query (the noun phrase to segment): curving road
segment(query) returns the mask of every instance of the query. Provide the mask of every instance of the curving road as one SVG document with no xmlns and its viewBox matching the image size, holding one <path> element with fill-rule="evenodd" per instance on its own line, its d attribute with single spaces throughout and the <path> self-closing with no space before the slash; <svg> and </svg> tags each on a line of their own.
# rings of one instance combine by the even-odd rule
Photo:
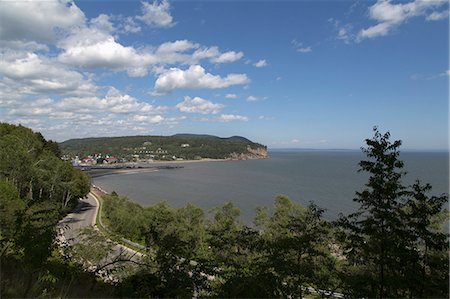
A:
<svg viewBox="0 0 450 299">
<path fill-rule="evenodd" d="M 58 235 L 57 240 L 61 247 L 62 246 L 73 245 L 79 242 L 79 237 L 78 237 L 80 230 L 89 227 L 93 227 L 97 230 L 96 223 L 96 219 L 99 208 L 99 203 L 95 196 L 90 192 L 85 199 L 79 199 L 79 203 L 75 210 L 62 219 L 58 224 Z M 121 244 L 115 243 L 112 249 L 96 267 L 102 268 L 108 264 L 112 264 L 106 268 L 111 269 L 121 264 L 114 262 L 126 263 L 130 262 L 139 263 L 142 259 L 144 255 L 128 247 Z M 116 279 L 110 275 L 103 277 L 105 281 L 110 280 L 114 281 Z M 133 243 L 127 240 L 123 240 L 126 241 Z M 103 274 L 99 272 L 98 274 Z"/>
<path fill-rule="evenodd" d="M 61 232 L 64 239 L 71 244 L 76 243 L 76 238 L 80 230 L 87 227 L 91 226 L 95 226 L 96 218 L 98 211 L 99 206 L 97 201 L 90 192 L 85 199 L 79 199 L 79 203 L 75 210 L 67 215 L 59 222 L 58 226 L 62 232 Z"/>
</svg>

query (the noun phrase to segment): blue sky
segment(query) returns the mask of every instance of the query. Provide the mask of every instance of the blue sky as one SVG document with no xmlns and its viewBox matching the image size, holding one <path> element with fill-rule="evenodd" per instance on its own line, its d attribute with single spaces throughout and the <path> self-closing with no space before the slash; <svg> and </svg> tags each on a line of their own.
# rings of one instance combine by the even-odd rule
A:
<svg viewBox="0 0 450 299">
<path fill-rule="evenodd" d="M 405 149 L 448 150 L 449 10 L 448 1 L 197 1 L 53 1 L 31 2 L 0 2 L 0 120 L 25 125 L 42 132 L 45 137 L 60 141 L 78 137 L 190 133 L 212 134 L 222 136 L 241 135 L 274 148 L 359 148 L 372 133 L 371 128 L 377 124 L 382 131 L 389 130 L 394 138 L 402 139 Z"/>
</svg>

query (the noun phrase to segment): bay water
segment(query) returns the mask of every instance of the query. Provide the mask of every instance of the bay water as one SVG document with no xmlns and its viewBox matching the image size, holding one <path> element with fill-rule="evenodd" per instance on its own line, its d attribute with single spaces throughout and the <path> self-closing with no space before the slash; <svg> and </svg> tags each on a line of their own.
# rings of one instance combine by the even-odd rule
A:
<svg viewBox="0 0 450 299">
<path fill-rule="evenodd" d="M 348 214 L 357 210 L 358 204 L 353 201 L 356 191 L 362 191 L 368 178 L 366 173 L 358 172 L 358 162 L 366 157 L 359 151 L 338 151 L 300 150 L 293 151 L 269 151 L 270 159 L 260 160 L 184 163 L 179 163 L 184 168 L 170 169 L 161 169 L 155 172 L 148 172 L 110 175 L 94 178 L 94 183 L 109 192 L 115 191 L 144 206 L 164 201 L 177 208 L 184 206 L 189 202 L 208 211 L 227 202 L 231 202 L 241 209 L 241 220 L 249 225 L 252 221 L 257 206 L 273 207 L 274 198 L 280 194 L 287 195 L 294 201 L 306 206 L 310 200 L 326 210 L 324 217 L 330 220 L 336 219 L 340 213 Z M 404 184 L 412 184 L 417 179 L 434 186 L 430 195 L 440 195 L 449 191 L 449 156 L 447 152 L 402 152 L 399 158 L 405 162 L 407 174 L 403 180 Z"/>
</svg>

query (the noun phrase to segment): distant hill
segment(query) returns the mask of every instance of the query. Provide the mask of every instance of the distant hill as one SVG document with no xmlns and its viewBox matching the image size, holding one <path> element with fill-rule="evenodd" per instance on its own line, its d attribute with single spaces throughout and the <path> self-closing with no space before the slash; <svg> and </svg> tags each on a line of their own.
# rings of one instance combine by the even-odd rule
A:
<svg viewBox="0 0 450 299">
<path fill-rule="evenodd" d="M 73 157 L 76 156 L 82 157 L 102 154 L 102 156 L 109 155 L 129 160 L 134 158 L 145 159 L 151 158 L 165 160 L 170 160 L 174 157 L 188 160 L 204 158 L 221 159 L 231 158 L 234 159 L 246 159 L 265 158 L 267 155 L 267 149 L 264 145 L 250 141 L 249 139 L 239 136 L 234 136 L 227 138 L 223 138 L 211 135 L 183 134 L 178 134 L 171 136 L 138 136 L 108 137 L 73 139 L 68 140 L 59 144 L 63 154 Z"/>
</svg>

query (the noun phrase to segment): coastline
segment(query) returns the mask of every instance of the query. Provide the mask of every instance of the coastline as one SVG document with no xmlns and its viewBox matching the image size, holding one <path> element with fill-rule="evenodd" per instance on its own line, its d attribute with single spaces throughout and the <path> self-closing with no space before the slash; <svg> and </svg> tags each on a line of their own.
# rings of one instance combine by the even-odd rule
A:
<svg viewBox="0 0 450 299">
<path fill-rule="evenodd" d="M 168 169 L 177 168 L 184 168 L 183 164 L 197 163 L 212 162 L 218 162 L 237 161 L 232 159 L 208 159 L 194 160 L 168 161 L 158 161 L 142 163 L 130 164 L 127 163 L 111 165 L 93 166 L 80 166 L 88 168 L 87 173 L 93 178 L 101 177 L 108 175 L 117 175 L 128 174 L 145 173 L 156 172 L 167 167 Z"/>
</svg>

